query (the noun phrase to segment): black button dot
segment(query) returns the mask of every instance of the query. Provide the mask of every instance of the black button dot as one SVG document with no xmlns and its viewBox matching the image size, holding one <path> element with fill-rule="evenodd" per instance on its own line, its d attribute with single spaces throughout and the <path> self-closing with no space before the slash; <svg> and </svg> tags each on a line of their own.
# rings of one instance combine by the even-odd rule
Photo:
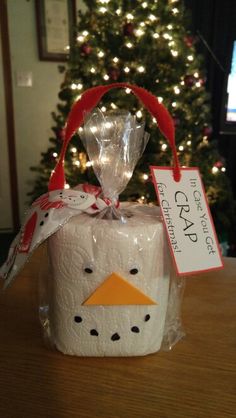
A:
<svg viewBox="0 0 236 418">
<path fill-rule="evenodd" d="M 91 331 L 90 329 L 90 334 L 93 336 L 98 336 L 99 334 L 96 329 L 92 329 Z"/>
<path fill-rule="evenodd" d="M 135 333 L 139 333 L 140 331 L 138 327 L 137 326 L 133 326 L 131 329 L 131 331 Z"/>
<path fill-rule="evenodd" d="M 75 315 L 74 320 L 76 323 L 81 323 L 82 322 L 82 318 L 80 316 L 76 316 Z"/>
<path fill-rule="evenodd" d="M 41 227 L 44 223 L 44 221 L 41 221 L 40 224 Z"/>
<path fill-rule="evenodd" d="M 130 270 L 130 274 L 134 275 L 138 273 L 138 269 L 136 268 L 134 268 Z"/>
<path fill-rule="evenodd" d="M 48 217 L 49 213 L 47 212 L 44 216 L 45 218 Z"/>
<path fill-rule="evenodd" d="M 120 337 L 118 333 L 116 333 L 112 335 L 111 338 L 112 341 L 116 341 L 120 339 Z"/>
<path fill-rule="evenodd" d="M 150 317 L 150 316 L 151 315 L 147 314 L 144 319 L 145 322 L 149 321 Z"/>
<path fill-rule="evenodd" d="M 83 200 L 85 197 L 84 195 L 80 195 L 80 196 Z"/>
<path fill-rule="evenodd" d="M 84 269 L 85 272 L 90 274 L 94 272 L 93 271 L 92 269 L 87 267 L 87 268 Z"/>
</svg>

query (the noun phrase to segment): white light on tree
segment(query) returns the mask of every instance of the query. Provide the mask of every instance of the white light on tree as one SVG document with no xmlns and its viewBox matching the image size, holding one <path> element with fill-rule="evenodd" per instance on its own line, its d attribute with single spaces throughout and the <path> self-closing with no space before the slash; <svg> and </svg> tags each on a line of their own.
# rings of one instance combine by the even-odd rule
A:
<svg viewBox="0 0 236 418">
<path fill-rule="evenodd" d="M 124 70 L 124 72 L 129 73 L 130 72 L 130 68 L 129 67 L 125 67 Z"/>
<path fill-rule="evenodd" d="M 184 148 L 181 144 L 178 149 L 180 150 L 178 151 L 183 151 L 184 149 Z"/>
<path fill-rule="evenodd" d="M 83 85 L 80 83 L 77 84 L 77 89 L 80 90 L 83 88 Z"/>
<path fill-rule="evenodd" d="M 189 61 L 193 61 L 194 57 L 191 55 L 190 54 L 187 58 Z"/>
<path fill-rule="evenodd" d="M 158 100 L 161 104 L 163 102 L 163 98 L 162 97 L 158 97 Z"/>
<path fill-rule="evenodd" d="M 77 88 L 77 85 L 74 83 L 71 84 L 71 89 L 74 90 Z"/>
<path fill-rule="evenodd" d="M 222 167 L 221 170 L 222 172 L 226 172 L 226 168 L 224 167 Z"/>
<path fill-rule="evenodd" d="M 103 78 L 105 79 L 103 80 L 107 80 L 105 81 L 109 80 L 109 77 L 106 73 Z"/>
<path fill-rule="evenodd" d="M 180 94 L 180 90 L 178 86 L 175 86 L 174 89 L 175 94 Z"/>
<path fill-rule="evenodd" d="M 108 10 L 104 7 L 102 7 L 99 9 L 101 13 L 105 14 L 107 11 Z"/>
<path fill-rule="evenodd" d="M 156 20 L 156 16 L 152 14 L 149 15 L 149 20 L 154 21 Z"/>
<path fill-rule="evenodd" d="M 172 56 L 177 57 L 178 55 L 178 51 L 174 50 L 171 50 L 171 52 Z"/>
<path fill-rule="evenodd" d="M 67 182 L 64 187 L 66 189 L 70 189 L 70 186 Z"/>
<path fill-rule="evenodd" d="M 161 36 L 157 33 L 154 33 L 153 36 L 153 38 L 157 39 Z"/>
<path fill-rule="evenodd" d="M 84 36 L 80 35 L 77 37 L 77 39 L 79 42 L 83 42 L 84 40 Z"/>
<path fill-rule="evenodd" d="M 172 11 L 174 15 L 178 14 L 179 12 L 178 8 L 173 8 Z"/>
<path fill-rule="evenodd" d="M 111 103 L 112 110 L 113 108 L 114 110 L 118 108 L 117 107 L 114 103 Z"/>
<path fill-rule="evenodd" d="M 96 71 L 94 67 L 93 66 L 90 70 L 91 73 L 95 73 L 95 71 Z"/>
<path fill-rule="evenodd" d="M 218 173 L 219 170 L 218 167 L 214 166 L 212 168 L 212 173 L 214 174 Z"/>
<path fill-rule="evenodd" d="M 164 151 L 167 149 L 167 144 L 163 143 L 165 144 L 162 144 L 161 148 L 163 152 Z"/>
<path fill-rule="evenodd" d="M 201 87 L 201 82 L 199 81 L 198 82 L 197 81 L 195 85 L 197 86 L 195 87 Z"/>
<path fill-rule="evenodd" d="M 142 73 L 145 72 L 145 68 L 142 66 L 140 66 L 137 68 L 138 72 Z"/>
<path fill-rule="evenodd" d="M 142 117 L 142 112 L 140 110 L 136 112 L 137 117 L 140 118 Z"/>
<path fill-rule="evenodd" d="M 105 112 L 106 111 L 106 107 L 104 106 L 102 106 L 101 109 L 102 112 Z"/>
<path fill-rule="evenodd" d="M 145 25 L 145 22 L 141 22 L 140 25 L 142 27 L 146 26 Z"/>
<path fill-rule="evenodd" d="M 133 44 L 130 42 L 129 41 L 126 45 L 129 49 L 133 47 Z"/>
<path fill-rule="evenodd" d="M 142 177 L 143 177 L 143 180 L 148 180 L 149 177 L 148 174 L 144 173 Z"/>
<path fill-rule="evenodd" d="M 76 147 L 72 147 L 71 150 L 72 153 L 76 153 L 77 152 L 77 148 Z"/>
<path fill-rule="evenodd" d="M 98 57 L 102 58 L 104 56 L 104 52 L 103 51 L 99 51 L 98 53 Z"/>
<path fill-rule="evenodd" d="M 117 57 L 114 57 L 113 60 L 113 62 L 117 63 L 119 60 Z"/>
<path fill-rule="evenodd" d="M 172 107 L 174 107 L 174 109 L 177 105 L 177 103 L 176 102 L 172 102 Z"/>
<path fill-rule="evenodd" d="M 86 163 L 86 167 L 91 167 L 93 165 L 92 161 L 87 161 Z"/>
<path fill-rule="evenodd" d="M 84 36 L 87 36 L 89 34 L 88 31 L 87 32 L 86 30 L 82 32 L 83 37 Z"/>
<path fill-rule="evenodd" d="M 195 78 L 199 78 L 199 73 L 198 72 L 194 72 L 194 76 Z"/>
<path fill-rule="evenodd" d="M 143 8 L 147 8 L 148 7 L 148 3 L 147 2 L 143 2 L 142 5 Z"/>
<path fill-rule="evenodd" d="M 134 18 L 135 17 L 131 14 L 129 12 L 126 16 L 128 20 L 133 20 Z"/>
<path fill-rule="evenodd" d="M 189 146 L 191 145 L 191 141 L 189 139 L 187 142 L 188 147 Z"/>
<path fill-rule="evenodd" d="M 173 27 L 170 23 L 167 27 L 169 30 L 173 29 Z"/>
<path fill-rule="evenodd" d="M 52 154 L 55 159 L 58 155 L 58 153 L 57 152 L 53 152 L 53 154 Z"/>
<path fill-rule="evenodd" d="M 74 166 L 75 164 L 78 168 L 80 166 L 80 162 L 81 161 L 77 160 L 74 162 Z"/>
<path fill-rule="evenodd" d="M 125 92 L 128 94 L 132 91 L 130 90 L 132 89 L 126 88 Z"/>
<path fill-rule="evenodd" d="M 116 12 L 117 15 L 120 15 L 121 14 L 121 10 L 119 9 L 117 9 Z"/>
<path fill-rule="evenodd" d="M 137 35 L 135 36 L 139 36 L 138 37 L 143 35 L 144 33 L 145 32 L 141 29 L 137 29 L 135 33 Z"/>
</svg>

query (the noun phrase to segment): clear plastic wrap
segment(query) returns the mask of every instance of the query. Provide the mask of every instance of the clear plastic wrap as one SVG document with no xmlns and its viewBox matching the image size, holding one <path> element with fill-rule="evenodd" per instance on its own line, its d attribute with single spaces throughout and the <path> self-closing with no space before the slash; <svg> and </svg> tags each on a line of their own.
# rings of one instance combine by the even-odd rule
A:
<svg viewBox="0 0 236 418">
<path fill-rule="evenodd" d="M 87 119 L 83 129 L 82 139 L 101 185 L 101 190 L 89 188 L 104 204 L 99 206 L 99 201 L 88 211 L 72 217 L 62 228 L 48 238 L 48 263 L 44 264 L 40 282 L 40 317 L 47 340 L 60 351 L 66 354 L 85 356 L 136 356 L 149 354 L 162 349 L 169 350 L 184 335 L 181 323 L 180 310 L 184 281 L 175 276 L 166 241 L 161 215 L 158 207 L 125 202 L 119 206 L 118 198 L 131 177 L 135 166 L 147 143 L 148 135 L 144 133 L 144 125 L 137 123 L 134 117 L 128 112 L 113 113 L 105 115 L 97 108 Z M 83 185 L 76 190 L 84 190 Z"/>
</svg>

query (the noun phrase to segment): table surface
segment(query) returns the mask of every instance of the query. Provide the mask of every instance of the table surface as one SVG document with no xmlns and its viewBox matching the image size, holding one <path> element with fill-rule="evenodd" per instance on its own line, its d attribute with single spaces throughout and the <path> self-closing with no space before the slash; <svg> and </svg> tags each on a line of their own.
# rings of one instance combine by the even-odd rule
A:
<svg viewBox="0 0 236 418">
<path fill-rule="evenodd" d="M 39 249 L 17 279 L 13 286 L 0 296 L 0 418 L 36 418 L 40 417 L 61 418 L 180 418 L 236 418 L 236 259 L 231 258 L 225 259 L 225 270 L 187 277 L 182 310 L 183 323 L 187 336 L 169 352 L 161 352 L 144 357 L 122 358 L 86 358 L 66 356 L 56 351 L 49 350 L 44 344 L 38 320 L 37 281 L 37 273 L 42 262 L 42 251 Z"/>
</svg>

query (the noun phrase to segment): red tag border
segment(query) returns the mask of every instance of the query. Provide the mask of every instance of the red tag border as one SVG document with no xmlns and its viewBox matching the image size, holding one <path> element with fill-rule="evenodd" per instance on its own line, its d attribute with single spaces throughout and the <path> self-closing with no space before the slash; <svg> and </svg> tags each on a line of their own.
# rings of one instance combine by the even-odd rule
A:
<svg viewBox="0 0 236 418">
<path fill-rule="evenodd" d="M 205 190 L 200 172 L 199 167 L 181 167 L 179 171 L 196 171 L 198 172 L 205 200 L 207 203 L 206 205 L 209 218 L 217 247 L 219 253 L 220 259 L 222 265 L 217 267 L 211 267 L 207 269 L 196 270 L 188 272 L 179 272 L 172 247 L 167 229 L 166 223 L 163 222 L 166 233 L 169 246 L 171 254 L 175 267 L 176 272 L 180 276 L 188 276 L 202 273 L 212 271 L 221 270 L 224 268 L 224 264 L 221 251 L 219 245 L 218 238 L 216 234 L 215 228 L 206 195 Z M 159 191 L 157 185 L 155 174 L 155 170 L 159 169 L 169 171 L 173 171 L 173 169 L 168 166 L 150 166 L 150 169 L 152 177 L 152 181 L 154 185 L 158 201 L 163 218 L 164 218 L 162 207 L 160 203 Z"/>
</svg>

